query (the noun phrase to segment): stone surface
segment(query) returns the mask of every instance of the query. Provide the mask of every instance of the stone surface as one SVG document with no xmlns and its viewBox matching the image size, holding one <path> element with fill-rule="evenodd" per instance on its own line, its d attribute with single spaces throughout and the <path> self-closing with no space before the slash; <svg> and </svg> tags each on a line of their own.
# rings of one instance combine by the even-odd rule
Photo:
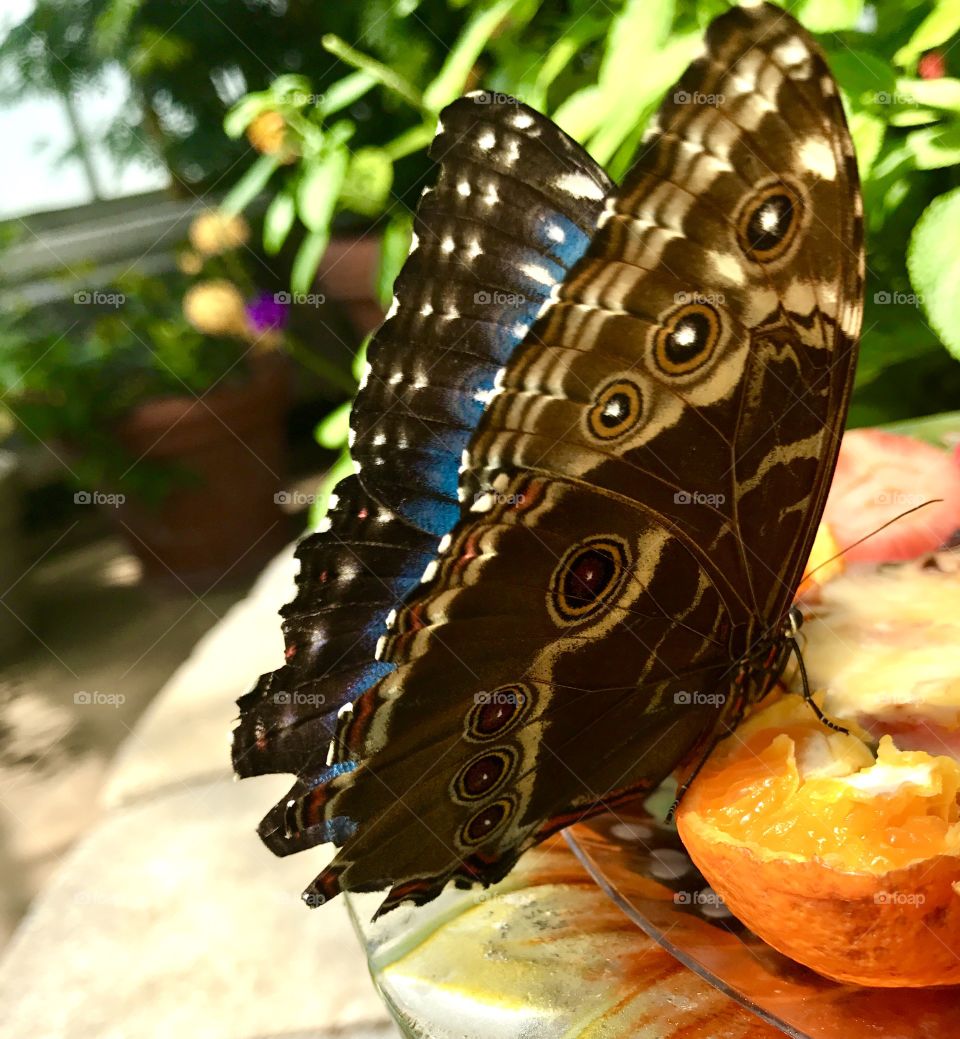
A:
<svg viewBox="0 0 960 1039">
<path fill-rule="evenodd" d="M 283 661 L 283 646 L 278 609 L 293 597 L 296 564 L 292 544 L 263 571 L 247 598 L 236 604 L 200 641 L 138 723 L 118 755 L 102 799 L 108 807 L 126 804 L 156 791 L 179 786 L 192 781 L 230 775 L 229 734 L 236 714 L 235 699 L 250 688 L 260 673 L 280 666 Z"/>
<path fill-rule="evenodd" d="M 229 736 L 236 697 L 249 688 L 258 674 L 282 662 L 282 646 L 277 609 L 292 597 L 295 565 L 289 548 L 266 569 L 251 593 L 202 638 L 141 719 L 119 753 L 102 800 L 103 816 L 88 836 L 65 856 L 7 949 L 0 967 L 0 1039 L 281 1039 L 384 1039 L 399 1035 L 370 980 L 366 962 L 342 900 L 310 912 L 298 895 L 326 860 L 322 850 L 280 861 L 268 853 L 254 832 L 258 820 L 291 783 L 285 775 L 234 783 L 229 762 Z"/>
<path fill-rule="evenodd" d="M 396 1035 L 371 985 L 363 956 L 342 901 L 312 912 L 301 904 L 298 893 L 323 863 L 322 853 L 274 860 L 252 831 L 265 807 L 284 790 L 283 777 L 261 781 L 216 780 L 115 810 L 71 852 L 13 940 L 0 973 L 1 1039 L 123 1039 L 182 1036 L 191 1039 L 241 1039 L 289 1035 L 351 1037 Z"/>
</svg>

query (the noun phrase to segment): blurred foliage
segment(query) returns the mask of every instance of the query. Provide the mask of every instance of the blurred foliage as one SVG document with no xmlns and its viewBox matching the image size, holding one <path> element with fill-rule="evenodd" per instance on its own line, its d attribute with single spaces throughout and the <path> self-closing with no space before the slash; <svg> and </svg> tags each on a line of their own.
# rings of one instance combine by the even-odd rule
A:
<svg viewBox="0 0 960 1039">
<path fill-rule="evenodd" d="M 699 47 L 705 26 L 729 5 L 723 0 L 621 0 L 597 6 L 588 0 L 500 0 L 430 4 L 411 1 L 393 6 L 394 18 L 378 25 L 376 36 L 355 44 L 331 27 L 321 40 L 325 49 L 355 71 L 326 85 L 300 74 L 279 76 L 266 89 L 250 92 L 236 103 L 225 120 L 226 133 L 238 140 L 244 133 L 261 154 L 228 194 L 226 205 L 237 212 L 265 191 L 270 199 L 263 231 L 266 251 L 276 254 L 290 237 L 299 242 L 292 273 L 293 289 L 305 292 L 313 279 L 335 219 L 344 212 L 372 222 L 385 233 L 380 290 L 385 299 L 405 254 L 416 195 L 403 171 L 412 160 L 429 177 L 422 160 L 441 108 L 461 94 L 479 86 L 514 96 L 553 117 L 619 179 L 626 172 L 648 118 Z M 960 330 L 955 241 L 960 222 L 960 136 L 960 56 L 951 49 L 960 37 L 960 3 L 954 0 L 789 0 L 785 5 L 818 37 L 841 88 L 858 154 L 868 225 L 868 277 L 863 342 L 851 423 L 865 424 L 955 408 L 960 397 Z M 443 55 L 421 49 L 422 26 L 452 8 L 462 17 L 457 37 Z M 375 141 L 362 131 L 357 112 L 391 111 L 390 131 Z"/>
<path fill-rule="evenodd" d="M 39 440 L 66 458 L 81 487 L 120 490 L 147 500 L 158 500 L 180 475 L 170 467 L 130 458 L 117 435 L 118 426 L 140 406 L 164 396 L 199 398 L 211 390 L 250 379 L 257 356 L 282 348 L 344 395 L 353 394 L 354 380 L 321 357 L 303 348 L 286 326 L 289 294 L 259 293 L 239 259 L 249 231 L 241 218 L 225 219 L 215 210 L 200 214 L 190 227 L 190 243 L 179 251 L 181 272 L 162 276 L 128 273 L 104 289 L 78 291 L 66 308 L 0 316 L 0 392 L 7 414 L 26 436 Z"/>
<path fill-rule="evenodd" d="M 434 4 L 427 24 L 407 17 L 417 2 L 378 0 L 366 3 L 312 3 L 299 0 L 87 0 L 36 0 L 36 7 L 0 44 L 0 100 L 18 98 L 26 91 L 74 96 L 81 87 L 101 87 L 105 71 L 116 64 L 128 71 L 132 89 L 116 120 L 104 130 L 104 142 L 118 159 L 160 159 L 188 192 L 215 186 L 248 151 L 244 143 L 224 137 L 221 124 L 228 107 L 245 92 L 264 88 L 284 71 L 309 74 L 316 90 L 325 91 L 348 69 L 318 44 L 325 31 L 362 42 L 363 47 L 404 71 L 439 64 L 445 48 L 440 40 L 455 36 L 464 15 L 444 3 Z M 377 106 L 356 107 L 352 113 L 358 142 L 384 140 L 399 104 L 391 100 Z"/>
</svg>

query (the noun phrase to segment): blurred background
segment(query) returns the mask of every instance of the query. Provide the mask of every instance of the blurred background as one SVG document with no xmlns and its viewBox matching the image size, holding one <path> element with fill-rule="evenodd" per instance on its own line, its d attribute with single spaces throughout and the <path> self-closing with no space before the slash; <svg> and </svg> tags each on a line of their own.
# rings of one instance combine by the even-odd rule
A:
<svg viewBox="0 0 960 1039">
<path fill-rule="evenodd" d="M 347 414 L 366 337 L 379 320 L 410 241 L 412 208 L 432 174 L 425 153 L 442 106 L 481 84 L 549 113 L 619 179 L 627 168 L 649 115 L 699 46 L 705 25 L 728 5 L 721 0 L 361 0 L 337 4 L 291 0 L 5 0 L 0 19 L 0 571 L 0 940 L 6 938 L 67 849 L 96 822 L 107 768 L 141 715 L 200 637 L 219 622 L 273 556 L 322 516 L 327 493 L 346 466 Z M 958 409 L 960 397 L 960 0 L 802 0 L 788 5 L 820 40 L 844 93 L 864 185 L 869 235 L 865 331 L 851 422 L 863 426 Z M 229 729 L 233 704 L 223 698 L 222 731 Z"/>
</svg>

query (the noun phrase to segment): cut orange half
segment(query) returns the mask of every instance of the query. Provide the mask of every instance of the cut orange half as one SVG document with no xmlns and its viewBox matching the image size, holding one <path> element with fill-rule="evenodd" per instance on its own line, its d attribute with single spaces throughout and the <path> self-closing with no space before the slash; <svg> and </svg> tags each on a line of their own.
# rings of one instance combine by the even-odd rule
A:
<svg viewBox="0 0 960 1039">
<path fill-rule="evenodd" d="M 960 764 L 951 757 L 898 750 L 890 736 L 881 738 L 876 759 L 860 738 L 826 729 L 799 695 L 788 695 L 755 713 L 718 747 L 680 804 L 677 820 L 680 835 L 697 866 L 734 914 L 771 946 L 831 979 L 873 986 L 924 986 L 960 983 Z"/>
</svg>

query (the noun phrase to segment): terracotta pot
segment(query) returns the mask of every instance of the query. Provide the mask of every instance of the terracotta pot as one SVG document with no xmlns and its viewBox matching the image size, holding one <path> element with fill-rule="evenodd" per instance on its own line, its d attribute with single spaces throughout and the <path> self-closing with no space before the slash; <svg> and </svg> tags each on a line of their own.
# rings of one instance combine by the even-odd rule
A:
<svg viewBox="0 0 960 1039">
<path fill-rule="evenodd" d="M 286 357 L 271 356 L 256 359 L 249 380 L 223 383 L 200 398 L 174 396 L 148 401 L 133 411 L 117 429 L 118 440 L 134 457 L 174 465 L 184 476 L 157 506 L 129 498 L 114 511 L 123 531 L 149 576 L 205 588 L 224 576 L 239 576 L 253 572 L 288 539 L 287 523 L 275 499 L 285 477 L 285 420 L 290 388 L 290 370 Z"/>
<path fill-rule="evenodd" d="M 324 294 L 341 305 L 358 333 L 363 337 L 382 322 L 384 314 L 376 295 L 376 285 L 379 263 L 381 239 L 379 235 L 341 235 L 332 238 L 318 269 L 317 282 Z"/>
</svg>

